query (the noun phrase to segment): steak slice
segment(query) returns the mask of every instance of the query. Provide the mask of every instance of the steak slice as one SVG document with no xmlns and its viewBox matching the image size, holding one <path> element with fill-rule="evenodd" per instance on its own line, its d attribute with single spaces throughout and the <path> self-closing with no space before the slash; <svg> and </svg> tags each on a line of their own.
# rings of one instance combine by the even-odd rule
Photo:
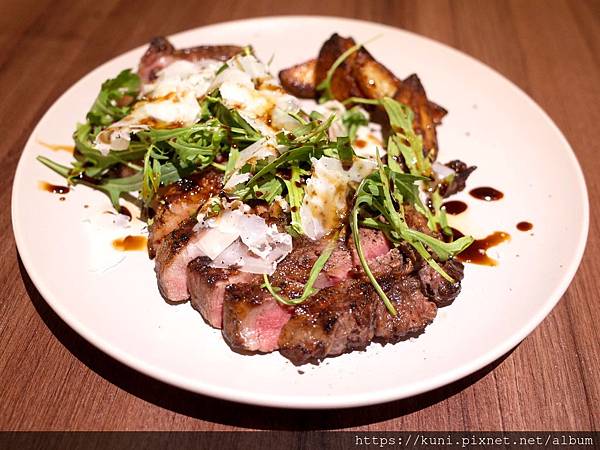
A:
<svg viewBox="0 0 600 450">
<path fill-rule="evenodd" d="M 155 37 L 151 41 L 149 46 L 145 53 L 142 57 L 138 69 L 138 73 L 144 82 L 149 82 L 156 79 L 158 72 L 176 60 L 186 60 L 192 62 L 208 59 L 222 61 L 226 61 L 242 51 L 241 47 L 233 45 L 223 45 L 201 46 L 177 50 L 165 37 Z"/>
<path fill-rule="evenodd" d="M 295 308 L 291 318 L 284 326 L 279 337 L 279 348 L 282 355 L 298 365 L 310 362 L 317 362 L 327 356 L 334 356 L 351 350 L 361 350 L 367 347 L 374 335 L 374 322 L 376 306 L 373 297 L 374 292 L 370 284 L 362 281 L 348 280 L 332 287 L 322 290 Z"/>
<path fill-rule="evenodd" d="M 223 305 L 225 290 L 228 285 L 240 283 L 247 283 L 257 278 L 257 275 L 240 271 L 234 268 L 224 269 L 210 267 L 211 260 L 207 257 L 198 257 L 188 264 L 187 269 L 187 287 L 190 295 L 193 308 L 200 312 L 204 319 L 212 326 L 216 328 L 222 328 L 223 309 Z"/>
<path fill-rule="evenodd" d="M 222 332 L 225 339 L 232 349 L 241 352 L 270 352 L 278 348 L 278 341 L 282 327 L 287 323 L 291 315 L 291 308 L 285 306 L 276 301 L 267 290 L 261 287 L 260 281 L 252 283 L 246 283 L 230 284 L 225 287 L 225 297 L 223 305 L 223 327 Z"/>
<path fill-rule="evenodd" d="M 218 194 L 222 188 L 222 173 L 214 169 L 208 169 L 202 172 L 191 175 L 176 182 L 160 189 L 152 206 L 154 212 L 153 221 L 149 228 L 148 251 L 151 258 L 155 257 L 157 249 L 163 238 L 174 230 L 185 220 L 196 213 L 201 206 L 211 197 Z"/>
<path fill-rule="evenodd" d="M 391 315 L 369 282 L 365 280 L 348 280 L 330 288 L 322 290 L 302 304 L 296 307 L 290 320 L 284 325 L 279 338 L 280 352 L 295 364 L 316 363 L 326 357 L 366 348 L 373 339 L 382 343 L 395 342 L 423 331 L 436 315 L 436 305 L 428 300 L 420 290 L 419 279 L 411 275 L 402 277 L 391 274 L 381 279 L 380 284 L 397 310 L 397 317 Z"/>
<path fill-rule="evenodd" d="M 438 308 L 421 292 L 419 279 L 413 275 L 402 277 L 389 276 L 379 280 L 382 288 L 396 309 L 397 315 L 392 317 L 381 299 L 377 298 L 376 307 L 375 332 L 375 340 L 383 344 L 390 343 L 396 343 L 401 340 L 414 336 L 423 332 L 426 326 L 434 320 Z"/>
<path fill-rule="evenodd" d="M 278 264 L 277 269 L 270 279 L 272 284 L 281 289 L 283 294 L 291 298 L 300 296 L 309 277 L 310 272 L 314 264 L 329 242 L 330 237 L 325 237 L 317 241 L 302 236 L 294 239 L 292 252 L 282 261 Z M 347 278 L 352 270 L 353 266 L 351 255 L 343 239 L 339 239 L 333 252 L 320 274 L 315 284 L 316 289 L 331 286 Z"/>
<path fill-rule="evenodd" d="M 382 231 L 366 228 L 359 228 L 359 235 L 361 247 L 364 255 L 367 261 L 371 261 L 380 256 L 384 255 L 389 252 L 391 247 L 389 242 Z M 361 265 L 360 261 L 353 238 L 349 237 L 348 246 L 352 254 L 352 261 L 355 266 L 360 267 Z"/>
<path fill-rule="evenodd" d="M 175 303 L 183 302 L 189 299 L 189 295 L 187 287 L 187 266 L 193 259 L 205 255 L 196 244 L 199 240 L 202 234 L 194 232 L 194 228 L 197 222 L 194 218 L 190 218 L 181 223 L 179 227 L 165 237 L 157 250 L 155 265 L 155 271 L 157 275 L 158 286 L 161 293 L 167 301 Z"/>
<path fill-rule="evenodd" d="M 455 284 L 447 280 L 428 264 L 424 264 L 419 270 L 418 274 L 422 290 L 428 298 L 438 306 L 445 306 L 451 304 L 461 291 L 461 281 L 464 275 L 464 267 L 462 263 L 454 259 L 444 262 L 441 266 L 446 273 L 455 280 Z"/>
</svg>

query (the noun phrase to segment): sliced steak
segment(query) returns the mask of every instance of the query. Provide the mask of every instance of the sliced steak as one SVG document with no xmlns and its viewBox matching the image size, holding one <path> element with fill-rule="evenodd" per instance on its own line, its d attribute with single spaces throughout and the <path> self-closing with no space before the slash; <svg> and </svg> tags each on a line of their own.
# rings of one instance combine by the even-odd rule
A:
<svg viewBox="0 0 600 450">
<path fill-rule="evenodd" d="M 373 298 L 373 290 L 370 284 L 362 281 L 348 280 L 332 287 L 322 290 L 295 308 L 291 318 L 284 326 L 279 337 L 279 348 L 282 355 L 289 359 L 295 364 L 304 364 L 310 362 L 316 362 L 328 356 L 334 356 L 348 351 L 364 349 L 372 341 L 374 330 L 374 322 L 376 305 Z"/>
<path fill-rule="evenodd" d="M 294 239 L 292 252 L 278 265 L 277 269 L 271 278 L 271 283 L 282 290 L 285 295 L 291 298 L 300 296 L 307 281 L 311 270 L 320 255 L 329 243 L 329 237 L 325 237 L 317 241 L 302 236 Z M 315 284 L 316 289 L 331 286 L 347 278 L 353 267 L 351 256 L 343 239 L 339 239 L 333 252 L 320 274 Z"/>
<path fill-rule="evenodd" d="M 152 259 L 156 254 L 156 250 L 164 237 L 177 228 L 180 223 L 194 215 L 198 210 L 210 197 L 218 194 L 222 188 L 222 173 L 214 169 L 208 169 L 202 172 L 191 175 L 176 182 L 160 189 L 152 206 L 154 212 L 153 221 L 149 228 L 148 251 Z"/>
<path fill-rule="evenodd" d="M 382 231 L 367 228 L 359 228 L 359 235 L 361 247 L 366 260 L 369 262 L 380 256 L 384 255 L 389 252 L 391 247 L 389 242 Z M 348 246 L 352 254 L 353 265 L 360 268 L 361 264 L 353 238 L 350 235 L 348 242 Z"/>
<path fill-rule="evenodd" d="M 222 328 L 223 305 L 225 290 L 228 285 L 240 283 L 247 283 L 259 278 L 257 275 L 240 271 L 234 268 L 224 269 L 210 267 L 211 260 L 207 257 L 199 257 L 190 262 L 187 267 L 187 286 L 193 308 L 200 312 L 204 319 L 212 326 L 216 328 Z"/>
<path fill-rule="evenodd" d="M 158 72 L 176 60 L 187 60 L 193 62 L 208 59 L 226 61 L 242 51 L 241 47 L 233 45 L 223 45 L 201 46 L 177 50 L 165 37 L 156 37 L 151 40 L 150 45 L 141 59 L 138 69 L 138 73 L 144 82 L 149 82 L 153 80 L 157 77 Z"/>
<path fill-rule="evenodd" d="M 419 280 L 416 276 L 409 276 L 401 277 L 389 276 L 379 280 L 380 285 L 394 306 L 397 312 L 397 316 L 392 316 L 381 299 L 377 298 L 376 307 L 375 332 L 375 340 L 383 344 L 390 343 L 395 343 L 401 340 L 421 333 L 430 322 L 435 318 L 437 310 L 436 305 L 428 300 L 421 291 Z"/>
<path fill-rule="evenodd" d="M 193 259 L 205 255 L 196 244 L 200 237 L 200 233 L 195 233 L 193 229 L 197 222 L 194 218 L 190 218 L 181 223 L 179 227 L 165 237 L 161 243 L 157 250 L 155 265 L 159 290 L 166 300 L 175 303 L 183 302 L 189 299 L 189 295 L 187 287 L 187 266 Z"/>
<path fill-rule="evenodd" d="M 320 289 L 336 285 L 349 277 L 354 268 L 353 265 L 352 255 L 346 243 L 340 240 L 331 255 L 317 279 L 314 286 L 315 288 Z"/>
<path fill-rule="evenodd" d="M 363 349 L 374 339 L 382 343 L 395 342 L 423 331 L 436 315 L 436 305 L 428 300 L 421 292 L 418 278 L 411 276 L 399 276 L 391 275 L 380 280 L 380 284 L 398 311 L 395 317 L 390 314 L 370 283 L 364 280 L 348 280 L 330 288 L 322 290 L 302 304 L 296 307 L 291 318 L 283 328 L 279 340 L 280 352 L 295 364 L 302 364 L 319 361 L 326 357 Z"/>
<path fill-rule="evenodd" d="M 385 254 L 377 257 L 369 261 L 369 267 L 374 276 L 378 278 L 388 275 L 402 276 L 410 274 L 423 263 L 422 259 L 409 244 L 405 244 L 391 250 Z M 367 277 L 361 267 L 357 267 L 354 271 L 358 272 L 355 276 L 356 279 L 360 276 Z"/>
<path fill-rule="evenodd" d="M 225 339 L 233 350 L 244 352 L 270 352 L 278 348 L 278 341 L 282 327 L 287 323 L 291 315 L 291 308 L 282 305 L 278 302 L 261 286 L 260 282 L 242 283 L 226 285 L 225 290 L 225 297 L 223 305 L 223 327 L 222 332 Z"/>
<path fill-rule="evenodd" d="M 422 290 L 428 298 L 434 302 L 438 306 L 446 306 L 453 302 L 460 292 L 461 288 L 461 281 L 464 275 L 464 267 L 462 263 L 454 259 L 444 262 L 441 266 L 446 273 L 455 280 L 455 284 L 447 280 L 428 264 L 424 264 L 420 269 L 418 273 Z"/>
</svg>

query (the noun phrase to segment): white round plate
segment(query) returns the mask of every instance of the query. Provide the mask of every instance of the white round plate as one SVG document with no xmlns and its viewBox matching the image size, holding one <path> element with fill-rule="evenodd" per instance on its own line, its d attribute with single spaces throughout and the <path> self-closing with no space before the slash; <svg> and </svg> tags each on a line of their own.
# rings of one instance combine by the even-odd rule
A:
<svg viewBox="0 0 600 450">
<path fill-rule="evenodd" d="M 333 408 L 373 404 L 412 396 L 459 379 L 497 359 L 525 338 L 555 306 L 574 276 L 585 247 L 589 218 L 586 187 L 578 162 L 565 138 L 545 113 L 521 90 L 487 66 L 453 49 L 417 35 L 378 24 L 345 19 L 313 17 L 275 17 L 224 23 L 184 32 L 171 37 L 177 47 L 222 43 L 251 44 L 264 62 L 273 56 L 272 71 L 315 57 L 322 44 L 334 31 L 362 42 L 380 34 L 367 48 L 400 78 L 417 72 L 431 98 L 450 111 L 439 130 L 440 161 L 458 158 L 479 167 L 469 180 L 469 187 L 493 186 L 506 195 L 498 202 L 479 201 L 462 192 L 457 198 L 467 201 L 469 209 L 453 221 L 463 231 L 480 238 L 496 230 L 509 232 L 513 239 L 490 252 L 500 260 L 497 267 L 467 265 L 461 294 L 451 306 L 440 309 L 436 319 L 420 337 L 393 345 L 372 344 L 367 350 L 329 359 L 317 366 L 296 367 L 279 354 L 244 356 L 231 351 L 217 330 L 210 328 L 189 304 L 174 306 L 165 303 L 158 292 L 152 263 L 144 252 L 118 252 L 111 248 L 112 239 L 139 232 L 144 224 L 134 222 L 128 230 L 113 224 L 107 197 L 80 185 L 62 200 L 38 187 L 39 180 L 59 184 L 65 182 L 34 159 L 41 154 L 68 165 L 70 154 L 48 149 L 39 143 L 69 144 L 76 123 L 83 120 L 103 81 L 125 68 L 135 68 L 146 47 L 141 47 L 113 59 L 85 76 L 58 99 L 37 125 L 25 147 L 14 180 L 12 203 L 13 227 L 21 259 L 36 287 L 59 316 L 81 335 L 117 360 L 160 380 L 202 394 L 252 404 L 298 408 Z M 514 226 L 523 219 L 534 224 L 532 232 L 518 232 Z"/>
</svg>

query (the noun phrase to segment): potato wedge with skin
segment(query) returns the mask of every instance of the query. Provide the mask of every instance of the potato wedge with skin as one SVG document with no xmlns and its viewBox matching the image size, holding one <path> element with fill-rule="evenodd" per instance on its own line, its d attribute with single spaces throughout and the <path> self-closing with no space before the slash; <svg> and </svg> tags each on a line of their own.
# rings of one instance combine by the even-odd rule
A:
<svg viewBox="0 0 600 450">
<path fill-rule="evenodd" d="M 356 61 L 355 61 L 353 73 L 359 87 L 365 97 L 375 99 L 385 97 L 393 97 L 396 93 L 401 82 L 387 68 L 378 62 L 364 49 L 360 49 L 357 53 Z"/>
<path fill-rule="evenodd" d="M 414 114 L 413 125 L 415 132 L 421 135 L 423 139 L 423 148 L 431 161 L 436 160 L 438 148 L 437 145 L 436 123 L 434 122 L 430 104 L 420 80 L 416 74 L 412 74 L 401 83 L 394 99 L 409 106 L 412 110 Z"/>
<path fill-rule="evenodd" d="M 352 38 L 343 38 L 336 33 L 331 36 L 322 46 L 317 60 L 315 74 L 315 85 L 318 86 L 322 81 L 326 79 L 328 71 L 337 59 L 346 51 L 356 44 Z M 354 76 L 353 69 L 357 55 L 355 51 L 335 70 L 331 82 L 331 93 L 336 100 L 342 101 L 350 97 L 363 95 Z"/>
<path fill-rule="evenodd" d="M 315 82 L 317 59 L 313 59 L 280 71 L 279 74 L 279 78 L 282 85 L 286 91 L 295 96 L 301 98 L 315 98 L 316 96 Z"/>
<path fill-rule="evenodd" d="M 332 95 L 336 100 L 343 101 L 354 96 L 375 99 L 386 97 L 391 97 L 409 106 L 414 112 L 413 126 L 418 134 L 422 136 L 424 151 L 433 162 L 437 156 L 437 139 L 435 127 L 440 124 L 447 111 L 427 98 L 426 93 L 418 77 L 414 74 L 403 80 L 398 79 L 390 70 L 373 58 L 366 49 L 362 48 L 351 54 L 337 69 L 332 76 L 331 89 Z M 328 70 L 343 53 L 355 45 L 353 38 L 344 38 L 334 33 L 323 45 L 313 68 L 309 66 L 313 60 L 303 63 L 280 72 L 280 78 L 284 87 L 292 94 L 306 98 L 312 93 L 312 98 L 318 98 L 322 93 L 316 91 L 316 86 L 326 78 Z"/>
</svg>

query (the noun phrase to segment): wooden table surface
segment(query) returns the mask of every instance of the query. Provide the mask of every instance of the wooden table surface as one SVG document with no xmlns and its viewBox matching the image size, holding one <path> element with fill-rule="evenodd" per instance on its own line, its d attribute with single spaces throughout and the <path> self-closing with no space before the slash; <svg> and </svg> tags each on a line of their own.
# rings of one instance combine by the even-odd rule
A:
<svg viewBox="0 0 600 450">
<path fill-rule="evenodd" d="M 600 1 L 573 0 L 457 1 L 415 1 L 307 0 L 300 2 L 261 1 L 198 1 L 148 2 L 117 0 L 92 1 L 2 0 L 0 7 L 0 68 L 1 204 L 5 213 L 1 216 L 0 329 L 0 430 L 161 430 L 312 429 L 417 430 L 600 430 L 600 237 L 600 223 L 594 207 L 600 203 Z M 379 406 L 337 411 L 289 411 L 238 405 L 185 392 L 146 377 L 118 363 L 83 340 L 52 312 L 30 281 L 17 255 L 9 214 L 12 179 L 20 153 L 31 130 L 52 102 L 75 81 L 99 64 L 158 35 L 167 35 L 197 26 L 246 17 L 305 13 L 359 18 L 388 24 L 436 39 L 480 59 L 516 83 L 549 113 L 572 145 L 585 172 L 592 209 L 589 239 L 582 265 L 563 299 L 541 325 L 510 354 L 469 378 L 421 396 Z"/>
</svg>

